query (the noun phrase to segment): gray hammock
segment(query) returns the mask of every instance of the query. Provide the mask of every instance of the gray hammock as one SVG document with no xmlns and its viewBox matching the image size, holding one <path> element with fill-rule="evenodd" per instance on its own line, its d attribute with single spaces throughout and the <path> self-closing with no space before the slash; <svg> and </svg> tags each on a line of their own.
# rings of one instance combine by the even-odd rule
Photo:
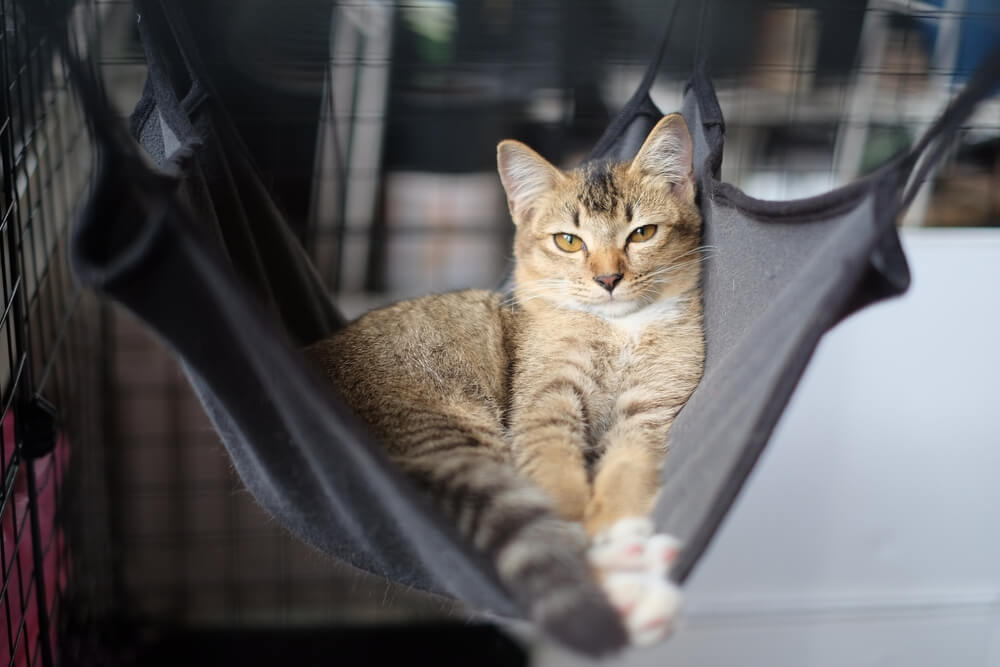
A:
<svg viewBox="0 0 1000 667">
<path fill-rule="evenodd" d="M 233 125 L 217 100 L 182 11 L 169 0 L 135 0 L 150 72 L 144 94 L 131 118 L 131 137 L 116 123 L 94 74 L 70 57 L 74 79 L 98 145 L 98 171 L 89 205 L 73 230 L 71 255 L 78 279 L 136 314 L 180 360 L 247 488 L 266 510 L 298 537 L 332 556 L 406 585 L 450 596 L 499 615 L 520 615 L 487 561 L 475 552 L 387 460 L 362 423 L 303 360 L 300 347 L 326 336 L 343 323 L 303 250 L 266 192 Z M 699 204 L 704 218 L 704 241 L 717 249 L 703 266 L 707 357 L 704 378 L 675 423 L 656 519 L 659 529 L 681 538 L 684 548 L 671 576 L 681 583 L 690 575 L 758 458 L 823 333 L 855 310 L 906 290 L 910 275 L 894 223 L 963 121 L 1000 78 L 1000 51 L 996 52 L 913 149 L 856 182 L 823 195 L 794 201 L 760 201 L 719 180 L 726 126 L 710 80 L 697 70 L 686 88 L 682 110 L 694 137 Z M 596 146 L 591 157 L 629 159 L 661 114 L 647 94 L 660 64 L 656 58 L 641 85 Z"/>
</svg>

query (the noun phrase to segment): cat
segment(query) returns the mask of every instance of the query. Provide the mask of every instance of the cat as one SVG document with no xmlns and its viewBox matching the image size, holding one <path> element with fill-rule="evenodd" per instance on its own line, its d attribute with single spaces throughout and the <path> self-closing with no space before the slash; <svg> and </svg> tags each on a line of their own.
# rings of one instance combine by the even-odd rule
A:
<svg viewBox="0 0 1000 667">
<path fill-rule="evenodd" d="M 647 516 L 653 507 L 671 424 L 701 378 L 704 352 L 700 291 L 701 219 L 696 205 L 691 138 L 682 115 L 661 118 L 631 162 L 591 164 L 571 171 L 560 170 L 522 143 L 506 139 L 497 146 L 497 165 L 515 227 L 513 290 L 510 294 L 473 290 L 426 296 L 373 311 L 307 350 L 341 396 L 369 424 L 393 461 L 423 488 L 474 546 L 491 557 L 502 582 L 526 613 L 557 640 L 588 653 L 601 653 L 631 643 L 651 643 L 668 633 L 680 598 L 665 574 L 678 546 L 664 536 L 653 536 Z"/>
</svg>

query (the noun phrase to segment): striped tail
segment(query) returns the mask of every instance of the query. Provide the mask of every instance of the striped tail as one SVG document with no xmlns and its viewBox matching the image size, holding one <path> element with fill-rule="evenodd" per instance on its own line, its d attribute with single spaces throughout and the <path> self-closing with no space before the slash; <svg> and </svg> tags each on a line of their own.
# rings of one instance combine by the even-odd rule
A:
<svg viewBox="0 0 1000 667">
<path fill-rule="evenodd" d="M 454 441 L 454 447 L 442 447 L 444 443 L 436 438 L 434 443 L 427 442 L 398 463 L 426 488 L 465 538 L 492 560 L 501 580 L 524 612 L 549 635 L 572 649 L 591 655 L 600 655 L 626 646 L 628 638 L 624 625 L 593 576 L 586 557 L 587 537 L 579 524 L 562 520 L 554 514 L 550 500 L 540 489 L 521 477 L 507 464 L 491 456 L 490 448 L 467 439 L 464 444 Z"/>
</svg>

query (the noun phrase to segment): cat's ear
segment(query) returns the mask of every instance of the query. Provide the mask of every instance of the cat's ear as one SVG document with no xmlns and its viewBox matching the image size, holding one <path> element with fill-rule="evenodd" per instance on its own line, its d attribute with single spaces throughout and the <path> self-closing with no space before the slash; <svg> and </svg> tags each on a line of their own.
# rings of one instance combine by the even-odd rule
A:
<svg viewBox="0 0 1000 667">
<path fill-rule="evenodd" d="M 520 142 L 513 140 L 504 140 L 499 143 L 497 149 L 497 161 L 500 178 L 507 195 L 509 208 L 515 225 L 530 219 L 533 215 L 539 196 L 555 187 L 563 177 L 562 173 L 532 149 Z"/>
<path fill-rule="evenodd" d="M 630 166 L 630 170 L 660 178 L 669 184 L 675 194 L 681 198 L 694 202 L 695 186 L 693 167 L 693 144 L 689 130 L 683 116 L 678 113 L 673 113 L 661 119 L 647 137 Z"/>
</svg>

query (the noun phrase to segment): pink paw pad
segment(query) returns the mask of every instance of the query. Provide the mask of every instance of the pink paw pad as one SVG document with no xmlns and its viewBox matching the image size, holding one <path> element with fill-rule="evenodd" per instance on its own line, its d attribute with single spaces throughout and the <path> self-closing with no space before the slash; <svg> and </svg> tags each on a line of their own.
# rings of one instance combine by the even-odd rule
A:
<svg viewBox="0 0 1000 667">
<path fill-rule="evenodd" d="M 617 522 L 595 537 L 589 555 L 592 564 L 598 572 L 608 598 L 621 615 L 634 645 L 648 645 L 659 641 L 671 633 L 681 604 L 680 590 L 666 577 L 680 550 L 680 543 L 669 535 L 653 534 L 652 522 L 642 517 L 630 517 Z"/>
<path fill-rule="evenodd" d="M 625 617 L 625 623 L 633 644 L 643 646 L 658 642 L 671 634 L 681 606 L 681 596 L 678 588 L 664 578 L 650 584 L 642 599 Z"/>
<path fill-rule="evenodd" d="M 647 563 L 650 568 L 660 570 L 665 574 L 673 564 L 680 552 L 680 546 L 679 541 L 670 536 L 662 534 L 656 534 L 649 539 L 645 546 L 644 555 Z"/>
</svg>

